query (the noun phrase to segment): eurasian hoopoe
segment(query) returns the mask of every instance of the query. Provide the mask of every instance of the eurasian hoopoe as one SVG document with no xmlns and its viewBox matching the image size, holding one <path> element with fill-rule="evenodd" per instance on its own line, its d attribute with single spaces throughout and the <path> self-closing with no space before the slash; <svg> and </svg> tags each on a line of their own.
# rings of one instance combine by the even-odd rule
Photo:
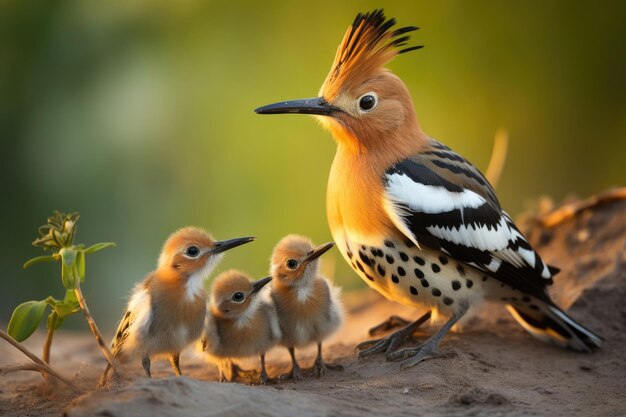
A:
<svg viewBox="0 0 626 417">
<path fill-rule="evenodd" d="M 405 359 L 403 366 L 410 366 L 436 354 L 438 344 L 446 333 L 467 311 L 469 307 L 484 298 L 502 301 L 519 323 L 536 338 L 586 352 L 601 347 L 602 339 L 576 322 L 553 303 L 545 288 L 559 270 L 544 263 L 500 205 L 492 187 L 482 174 L 464 158 L 423 132 L 417 120 L 409 91 L 399 77 L 383 67 L 397 55 L 419 48 L 405 46 L 414 27 L 393 28 L 395 20 L 385 18 L 382 9 L 359 15 L 347 31 L 337 51 L 334 62 L 317 98 L 281 102 L 256 109 L 259 114 L 300 113 L 316 115 L 337 141 L 337 150 L 331 170 L 327 191 L 327 216 L 333 237 L 345 259 L 365 282 L 388 298 L 408 305 L 427 306 L 449 317 L 449 321 L 422 346 L 393 353 L 387 351 L 389 359 Z M 371 349 L 380 352 L 398 344 L 398 337 L 406 338 L 406 330 L 382 341 Z"/>
</svg>

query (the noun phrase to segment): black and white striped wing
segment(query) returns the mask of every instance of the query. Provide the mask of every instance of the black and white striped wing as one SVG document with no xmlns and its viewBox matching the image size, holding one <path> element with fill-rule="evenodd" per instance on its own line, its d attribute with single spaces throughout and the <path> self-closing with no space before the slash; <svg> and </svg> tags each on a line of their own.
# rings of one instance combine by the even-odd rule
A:
<svg viewBox="0 0 626 417">
<path fill-rule="evenodd" d="M 122 352 L 123 347 L 128 338 L 129 334 L 130 327 L 134 320 L 131 310 L 127 310 L 118 327 L 115 336 L 112 341 L 110 347 L 112 354 L 117 358 Z"/>
<path fill-rule="evenodd" d="M 537 296 L 545 296 L 545 286 L 551 283 L 551 276 L 559 270 L 547 266 L 533 249 L 506 213 L 501 209 L 493 190 L 481 173 L 467 161 L 444 146 L 439 144 L 434 150 L 399 162 L 390 168 L 383 177 L 387 213 L 398 229 L 416 245 L 423 245 L 440 251 L 460 261 L 479 269 L 509 285 Z"/>
</svg>

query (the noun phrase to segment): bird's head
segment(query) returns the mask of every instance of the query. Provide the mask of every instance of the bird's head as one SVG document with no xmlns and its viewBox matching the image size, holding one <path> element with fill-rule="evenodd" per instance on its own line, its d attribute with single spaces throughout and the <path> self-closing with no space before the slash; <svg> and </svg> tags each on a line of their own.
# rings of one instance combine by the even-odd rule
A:
<svg viewBox="0 0 626 417">
<path fill-rule="evenodd" d="M 202 279 L 206 278 L 221 259 L 225 251 L 253 241 L 255 237 L 246 237 L 217 241 L 203 229 L 195 227 L 185 227 L 171 234 L 165 242 L 158 261 L 158 269 L 166 271 L 185 280 L 200 275 Z"/>
<path fill-rule="evenodd" d="M 316 246 L 314 246 L 310 239 L 302 236 L 294 235 L 288 235 L 278 243 L 273 252 L 271 262 L 271 273 L 277 286 L 292 287 L 304 286 L 311 282 L 318 272 L 319 265 L 318 258 L 335 245 L 331 242 Z"/>
<path fill-rule="evenodd" d="M 319 118 L 323 126 L 330 130 L 340 144 L 359 151 L 366 151 L 375 148 L 387 148 L 395 145 L 386 141 L 399 140 L 395 137 L 409 137 L 413 131 L 420 132 L 410 94 L 402 80 L 383 66 L 399 54 L 421 48 L 422 46 L 407 47 L 408 33 L 417 30 L 417 27 L 405 27 L 394 29 L 395 19 L 386 19 L 382 9 L 358 15 L 347 31 L 339 46 L 330 71 L 319 92 L 319 97 L 297 100 L 285 101 L 261 107 L 254 110 L 260 114 L 276 114 L 285 113 L 312 114 Z"/>
<path fill-rule="evenodd" d="M 261 289 L 272 280 L 272 277 L 268 277 L 255 281 L 251 281 L 250 277 L 244 273 L 236 270 L 230 270 L 217 276 L 212 286 L 211 295 L 211 310 L 214 315 L 232 320 L 236 320 L 245 316 L 248 312 L 256 310 L 258 295 Z"/>
</svg>

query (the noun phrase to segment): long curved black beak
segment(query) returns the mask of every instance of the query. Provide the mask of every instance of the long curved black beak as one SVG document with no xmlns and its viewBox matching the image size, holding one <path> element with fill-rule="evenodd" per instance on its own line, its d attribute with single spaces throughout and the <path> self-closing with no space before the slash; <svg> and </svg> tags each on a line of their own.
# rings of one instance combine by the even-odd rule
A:
<svg viewBox="0 0 626 417">
<path fill-rule="evenodd" d="M 308 263 L 309 263 L 313 261 L 318 258 L 334 246 L 334 242 L 328 242 L 317 247 L 309 253 L 307 257 L 302 261 Z"/>
<path fill-rule="evenodd" d="M 286 113 L 309 114 L 329 116 L 336 112 L 342 111 L 339 108 L 331 105 L 322 97 L 311 98 L 285 101 L 267 105 L 254 110 L 258 114 L 282 114 Z"/>
<path fill-rule="evenodd" d="M 231 249 L 244 244 L 251 242 L 257 238 L 254 237 L 244 237 L 240 238 L 236 238 L 214 242 L 214 247 L 208 252 L 214 255 Z"/>
<path fill-rule="evenodd" d="M 269 276 L 256 281 L 252 284 L 252 289 L 251 294 L 253 294 L 257 293 L 266 285 L 272 280 L 272 276 Z"/>
</svg>

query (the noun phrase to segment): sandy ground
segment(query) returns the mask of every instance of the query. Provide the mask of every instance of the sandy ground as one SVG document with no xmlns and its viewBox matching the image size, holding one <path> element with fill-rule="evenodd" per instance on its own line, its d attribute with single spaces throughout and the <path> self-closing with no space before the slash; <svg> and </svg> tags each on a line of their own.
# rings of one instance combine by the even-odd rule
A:
<svg viewBox="0 0 626 417">
<path fill-rule="evenodd" d="M 553 296 L 576 318 L 606 338 L 604 349 L 592 354 L 581 354 L 545 345 L 526 334 L 500 305 L 488 305 L 459 332 L 451 333 L 442 344 L 442 350 L 454 350 L 458 357 L 430 360 L 406 370 L 380 356 L 360 361 L 355 355 L 355 344 L 368 338 L 367 329 L 393 314 L 416 319 L 418 312 L 388 302 L 369 290 L 346 296 L 349 316 L 344 327 L 324 348 L 327 360 L 343 364 L 346 370 L 296 383 L 286 382 L 264 386 L 251 386 L 235 383 L 217 383 L 217 370 L 190 351 L 184 353 L 181 362 L 185 377 L 174 378 L 167 362 L 154 362 L 154 380 L 143 378 L 139 364 L 128 367 L 129 378 L 115 383 L 105 389 L 94 389 L 104 363 L 95 342 L 89 335 L 58 332 L 52 353 L 52 363 L 86 392 L 77 396 L 62 385 L 44 385 L 38 373 L 22 372 L 0 377 L 0 415 L 13 416 L 205 416 L 458 416 L 548 416 L 626 416 L 626 201 L 615 201 L 586 210 L 548 230 L 531 221 L 525 222 L 530 238 L 547 261 L 563 268 L 552 289 Z M 287 371 L 289 364 L 287 352 L 276 348 L 268 357 L 270 376 Z M 0 342 L 0 366 L 26 362 L 20 353 Z M 302 365 L 309 366 L 313 362 L 314 350 L 299 353 Z M 26 344 L 39 353 L 43 335 L 37 334 Z M 420 337 L 427 337 L 433 330 L 425 327 Z"/>
</svg>

